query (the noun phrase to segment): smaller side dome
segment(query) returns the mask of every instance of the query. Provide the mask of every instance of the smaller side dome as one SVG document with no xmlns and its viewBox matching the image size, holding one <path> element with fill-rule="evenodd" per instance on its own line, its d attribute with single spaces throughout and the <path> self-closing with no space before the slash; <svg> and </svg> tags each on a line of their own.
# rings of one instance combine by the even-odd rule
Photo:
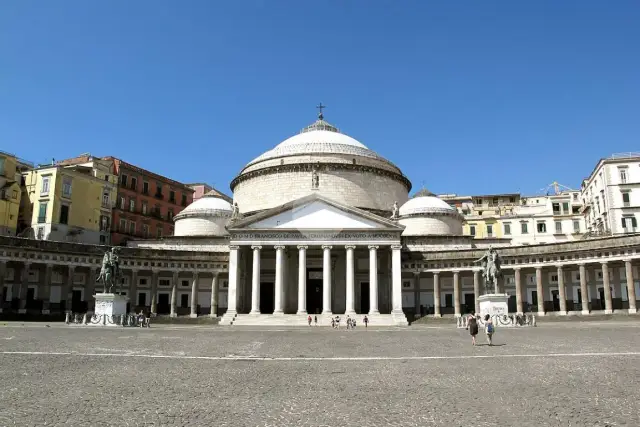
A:
<svg viewBox="0 0 640 427">
<path fill-rule="evenodd" d="M 174 236 L 223 236 L 227 234 L 226 226 L 232 214 L 233 209 L 230 203 L 224 199 L 217 193 L 212 191 L 190 205 L 174 217 L 175 225 Z"/>
<path fill-rule="evenodd" d="M 462 235 L 462 227 L 463 217 L 456 209 L 441 199 L 432 195 L 428 190 L 424 189 L 399 208 L 399 224 L 406 226 L 402 236 L 450 235 L 448 236 L 457 236 Z M 424 195 L 419 195 L 422 191 Z"/>
</svg>

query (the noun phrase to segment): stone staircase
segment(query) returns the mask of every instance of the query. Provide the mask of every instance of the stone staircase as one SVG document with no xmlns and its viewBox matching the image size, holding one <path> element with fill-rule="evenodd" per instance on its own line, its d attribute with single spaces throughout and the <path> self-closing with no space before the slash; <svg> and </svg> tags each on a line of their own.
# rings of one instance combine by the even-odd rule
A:
<svg viewBox="0 0 640 427">
<path fill-rule="evenodd" d="M 308 314 L 283 314 L 279 315 L 267 314 L 237 314 L 228 316 L 225 314 L 220 321 L 219 325 L 236 326 L 270 326 L 293 327 L 308 327 Z M 369 319 L 369 327 L 375 327 L 406 326 L 408 325 L 405 315 L 383 314 L 377 314 L 375 315 L 367 315 Z M 318 314 L 311 317 L 317 316 L 318 320 L 318 326 L 331 326 L 331 318 L 335 318 L 336 314 L 330 315 Z M 359 327 L 364 327 L 363 319 L 365 315 L 357 314 L 350 317 L 355 318 Z M 338 314 L 341 320 L 340 325 L 342 329 L 346 327 L 346 314 Z"/>
</svg>

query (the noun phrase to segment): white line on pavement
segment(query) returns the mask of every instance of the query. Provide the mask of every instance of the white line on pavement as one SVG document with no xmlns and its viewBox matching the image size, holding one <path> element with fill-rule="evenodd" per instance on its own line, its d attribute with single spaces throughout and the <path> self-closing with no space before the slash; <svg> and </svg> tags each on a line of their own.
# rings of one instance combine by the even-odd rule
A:
<svg viewBox="0 0 640 427">
<path fill-rule="evenodd" d="M 400 356 L 396 357 L 388 356 L 358 357 L 280 357 L 227 355 L 229 356 L 200 356 L 178 355 L 115 353 L 97 353 L 61 352 L 15 351 L 2 351 L 0 354 L 7 355 L 28 355 L 98 357 L 120 357 L 166 359 L 203 360 L 226 361 L 338 361 L 382 361 L 437 360 L 489 359 L 512 358 L 576 357 L 607 357 L 640 356 L 640 352 L 621 352 L 575 353 L 517 354 L 460 355 L 446 356 Z"/>
</svg>

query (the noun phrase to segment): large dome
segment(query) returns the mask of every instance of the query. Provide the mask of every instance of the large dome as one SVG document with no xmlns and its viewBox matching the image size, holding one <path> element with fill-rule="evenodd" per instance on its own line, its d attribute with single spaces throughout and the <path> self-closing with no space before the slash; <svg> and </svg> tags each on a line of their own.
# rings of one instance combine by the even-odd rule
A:
<svg viewBox="0 0 640 427">
<path fill-rule="evenodd" d="M 232 214 L 233 209 L 231 204 L 225 200 L 216 192 L 212 190 L 201 198 L 191 204 L 174 217 L 175 225 L 174 236 L 221 236 L 227 234 L 226 226 Z"/>
<path fill-rule="evenodd" d="M 320 115 L 318 120 L 248 163 L 231 183 L 231 189 L 240 212 L 247 215 L 284 204 L 312 194 L 318 194 L 346 205 L 364 209 L 386 216 L 391 212 L 394 202 L 401 204 L 407 200 L 411 184 L 398 167 L 373 151 L 354 138 L 343 133 Z"/>
</svg>

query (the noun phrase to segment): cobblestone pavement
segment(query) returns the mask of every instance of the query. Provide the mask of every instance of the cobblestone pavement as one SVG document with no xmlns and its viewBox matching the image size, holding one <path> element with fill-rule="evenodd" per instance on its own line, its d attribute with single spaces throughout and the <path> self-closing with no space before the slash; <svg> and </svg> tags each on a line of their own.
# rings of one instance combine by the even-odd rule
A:
<svg viewBox="0 0 640 427">
<path fill-rule="evenodd" d="M 430 328 L 333 330 L 325 327 L 288 330 L 263 330 L 220 328 L 163 328 L 139 329 L 24 326 L 16 325 L 0 326 L 0 425 L 72 425 L 325 426 L 640 426 L 640 389 L 636 386 L 640 371 L 640 328 L 637 323 L 566 323 L 514 330 L 500 329 L 495 338 L 496 346 L 471 346 L 467 331 L 450 328 Z"/>
</svg>

